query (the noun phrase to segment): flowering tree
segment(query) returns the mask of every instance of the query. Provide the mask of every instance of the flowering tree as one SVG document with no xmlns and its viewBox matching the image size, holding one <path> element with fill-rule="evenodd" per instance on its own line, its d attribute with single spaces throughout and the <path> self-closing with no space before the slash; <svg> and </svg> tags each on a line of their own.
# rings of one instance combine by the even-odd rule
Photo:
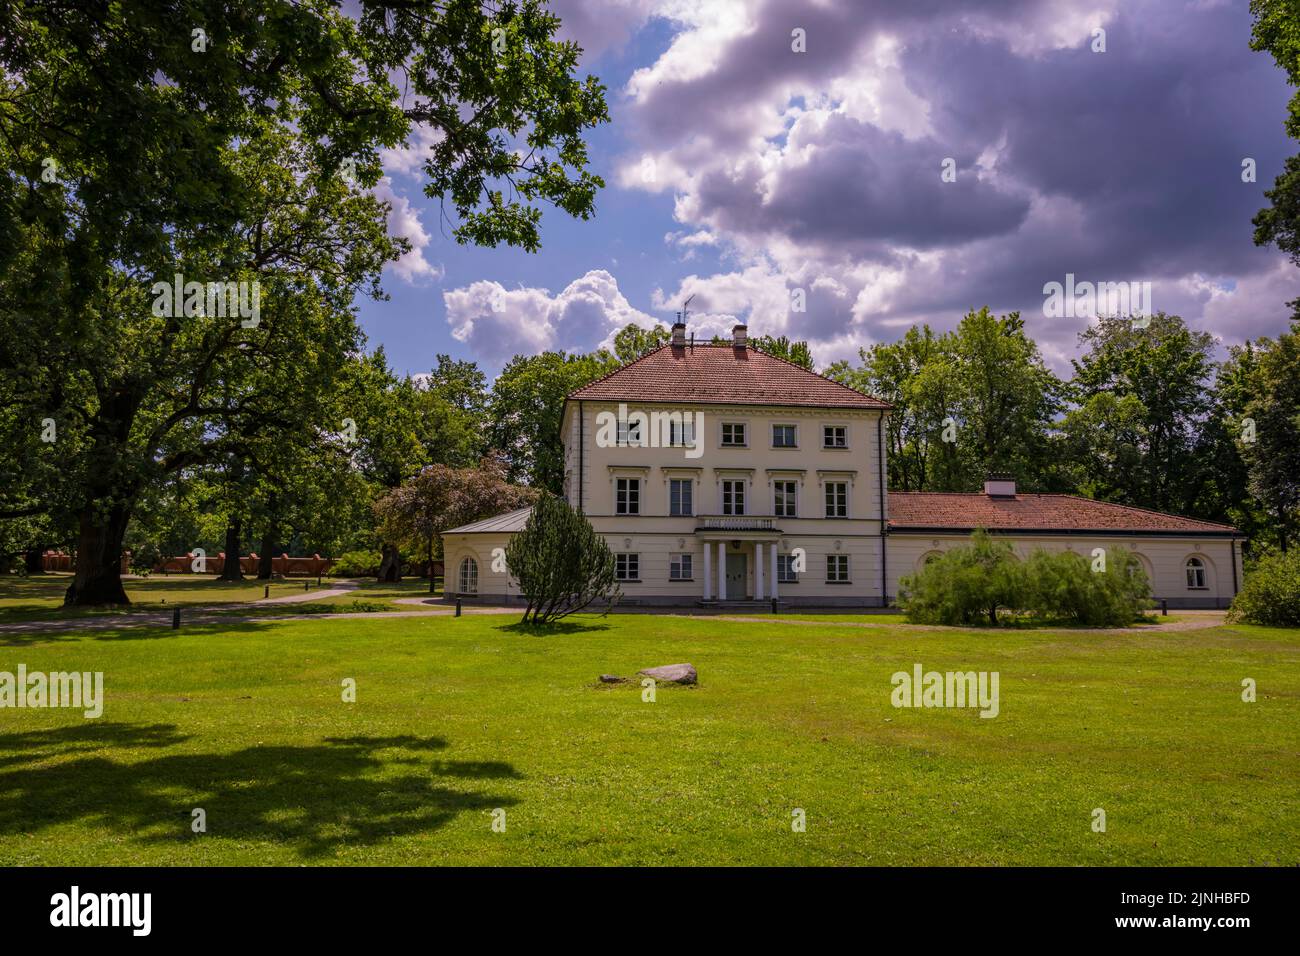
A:
<svg viewBox="0 0 1300 956">
<path fill-rule="evenodd" d="M 376 501 L 374 507 L 379 533 L 384 541 L 420 549 L 428 562 L 430 592 L 434 587 L 432 568 L 438 536 L 446 529 L 529 505 L 538 497 L 535 489 L 509 483 L 506 479 L 504 466 L 498 458 L 485 457 L 477 468 L 455 468 L 444 465 L 430 465 Z M 396 548 L 386 548 L 379 575 L 381 581 L 397 561 Z"/>
</svg>

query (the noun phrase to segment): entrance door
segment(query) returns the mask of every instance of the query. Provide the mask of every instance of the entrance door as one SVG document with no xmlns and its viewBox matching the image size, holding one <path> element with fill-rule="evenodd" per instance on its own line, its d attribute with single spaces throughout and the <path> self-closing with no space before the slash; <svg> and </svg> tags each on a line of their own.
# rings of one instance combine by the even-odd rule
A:
<svg viewBox="0 0 1300 956">
<path fill-rule="evenodd" d="M 724 599 L 735 600 L 745 599 L 746 593 L 747 559 L 746 554 L 737 554 L 727 553 L 726 558 L 726 594 L 722 596 Z"/>
</svg>

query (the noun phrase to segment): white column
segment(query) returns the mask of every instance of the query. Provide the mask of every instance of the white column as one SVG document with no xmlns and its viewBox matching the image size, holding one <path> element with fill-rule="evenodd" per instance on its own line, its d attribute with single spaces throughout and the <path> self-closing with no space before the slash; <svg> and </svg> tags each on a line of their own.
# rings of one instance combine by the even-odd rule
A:
<svg viewBox="0 0 1300 956">
<path fill-rule="evenodd" d="M 771 583 L 771 588 L 770 595 L 772 599 L 778 599 L 778 552 L 777 545 L 774 541 L 771 546 L 770 567 L 771 573 L 770 577 Z"/>
<path fill-rule="evenodd" d="M 711 554 L 711 544 L 707 541 L 703 543 L 703 598 L 706 602 L 712 599 Z"/>
<path fill-rule="evenodd" d="M 755 542 L 755 600 L 762 600 L 764 596 L 763 561 L 763 546 L 761 542 Z"/>
<path fill-rule="evenodd" d="M 720 540 L 718 543 L 718 567 L 717 571 L 718 579 L 718 600 L 724 600 L 728 596 L 726 590 L 726 542 Z"/>
</svg>

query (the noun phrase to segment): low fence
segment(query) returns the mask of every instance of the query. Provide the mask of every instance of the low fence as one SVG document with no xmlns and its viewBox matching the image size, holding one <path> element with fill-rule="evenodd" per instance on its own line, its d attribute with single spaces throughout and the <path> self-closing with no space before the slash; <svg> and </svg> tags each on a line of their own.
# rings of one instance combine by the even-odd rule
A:
<svg viewBox="0 0 1300 956">
<path fill-rule="evenodd" d="M 271 559 L 272 574 L 290 577 L 297 576 L 314 577 L 329 573 L 334 561 L 315 554 L 309 557 L 278 556 Z M 159 563 L 153 569 L 154 573 L 195 573 L 195 554 L 191 552 Z M 66 553 L 46 550 L 42 558 L 43 569 L 48 572 L 70 572 L 75 570 L 75 557 Z M 226 556 L 223 551 L 217 554 L 205 556 L 202 573 L 221 575 L 225 566 Z M 239 557 L 240 569 L 247 575 L 257 575 L 261 558 L 255 553 L 251 553 L 246 557 Z M 124 551 L 121 558 L 120 573 L 130 574 L 131 551 Z"/>
</svg>

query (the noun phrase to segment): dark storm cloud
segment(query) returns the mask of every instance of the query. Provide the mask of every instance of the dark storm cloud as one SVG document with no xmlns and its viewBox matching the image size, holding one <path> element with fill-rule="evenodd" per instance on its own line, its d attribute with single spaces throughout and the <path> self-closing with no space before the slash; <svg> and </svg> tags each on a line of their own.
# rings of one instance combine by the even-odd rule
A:
<svg viewBox="0 0 1300 956">
<path fill-rule="evenodd" d="M 1080 4 L 930 3 L 769 3 L 750 10 L 751 30 L 720 39 L 708 72 L 682 80 L 661 69 L 633 82 L 628 112 L 637 141 L 671 157 L 685 173 L 679 216 L 750 249 L 819 260 L 829 275 L 866 263 L 891 264 L 908 274 L 868 324 L 940 309 L 953 321 L 967 307 L 1039 309 L 1043 284 L 1071 274 L 1092 281 L 1152 280 L 1168 290 L 1181 283 L 1178 304 L 1192 311 L 1210 296 L 1199 276 L 1230 286 L 1258 279 L 1283 290 L 1276 253 L 1253 246 L 1251 219 L 1292 146 L 1281 131 L 1289 90 L 1269 57 L 1249 50 L 1250 16 L 1245 3 L 1123 3 L 1095 18 Z M 875 79 L 873 42 L 883 36 L 895 42 L 899 88 L 925 105 L 921 128 L 899 128 L 900 99 L 887 89 L 879 94 L 892 123 L 841 111 L 823 94 L 849 75 Z M 1231 339 L 1278 330 L 1286 306 L 1260 310 L 1261 295 L 1242 295 L 1237 313 L 1226 299 L 1215 308 L 1216 333 Z M 825 115 L 818 124 L 800 120 L 785 140 L 792 98 Z M 938 163 L 948 155 L 958 160 L 958 182 L 941 183 Z M 806 29 L 809 53 L 790 54 L 790 30 Z M 1257 161 L 1258 183 L 1242 183 L 1241 163 L 1247 156 Z M 1106 51 L 1092 52 L 1091 28 L 1100 22 L 1106 29 Z"/>
</svg>

